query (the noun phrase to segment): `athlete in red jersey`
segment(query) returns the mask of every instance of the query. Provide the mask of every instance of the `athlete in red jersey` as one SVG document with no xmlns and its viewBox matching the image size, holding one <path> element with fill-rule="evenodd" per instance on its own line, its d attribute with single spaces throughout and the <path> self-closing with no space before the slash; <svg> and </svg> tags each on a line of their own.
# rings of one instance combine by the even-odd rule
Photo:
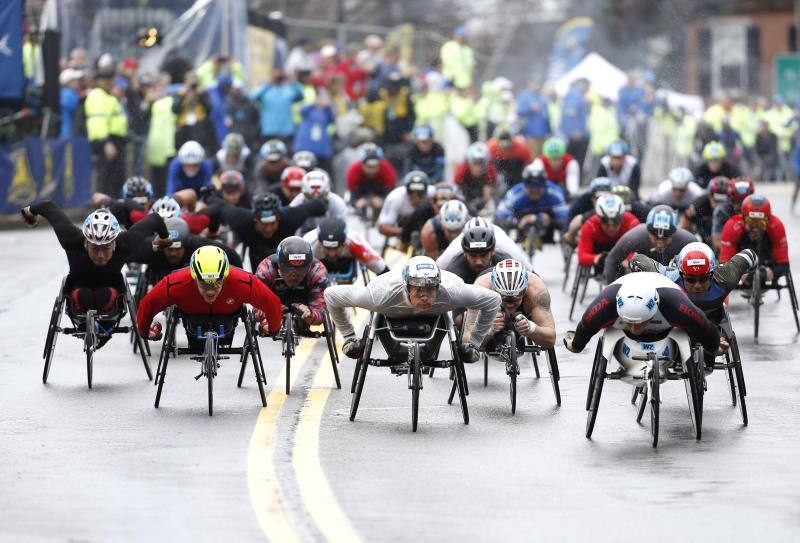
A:
<svg viewBox="0 0 800 543">
<path fill-rule="evenodd" d="M 249 303 L 262 312 L 261 329 L 262 334 L 268 329 L 270 333 L 275 333 L 280 329 L 282 316 L 281 303 L 277 296 L 252 274 L 238 268 L 230 268 L 226 254 L 219 247 L 205 246 L 196 250 L 191 259 L 189 267 L 170 274 L 158 283 L 139 303 L 137 319 L 141 336 L 147 334 L 150 339 L 155 341 L 161 338 L 161 327 L 159 322 L 151 328 L 152 318 L 171 305 L 176 305 L 186 316 L 215 326 L 230 324 L 233 316 L 238 313 L 244 303 Z M 190 347 L 200 342 L 189 334 Z M 232 326 L 228 326 L 225 335 L 232 330 Z M 229 341 L 234 336 L 231 332 Z"/>
<path fill-rule="evenodd" d="M 578 260 L 580 265 L 585 266 L 597 265 L 602 268 L 605 255 L 625 233 L 641 223 L 632 213 L 624 210 L 624 203 L 620 197 L 614 194 L 604 194 L 599 197 L 595 205 L 595 215 L 591 216 L 581 227 L 578 248 Z"/>
</svg>

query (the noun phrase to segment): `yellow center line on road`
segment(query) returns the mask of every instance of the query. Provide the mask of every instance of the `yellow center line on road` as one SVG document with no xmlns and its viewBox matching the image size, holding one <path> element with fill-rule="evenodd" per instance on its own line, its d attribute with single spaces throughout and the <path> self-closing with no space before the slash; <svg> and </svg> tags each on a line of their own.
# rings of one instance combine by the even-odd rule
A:
<svg viewBox="0 0 800 543">
<path fill-rule="evenodd" d="M 313 521 L 325 539 L 338 542 L 361 542 L 361 538 L 339 504 L 321 464 L 319 442 L 321 419 L 334 382 L 329 356 L 325 356 L 321 361 L 310 390 L 299 415 L 292 455 L 295 477 L 303 502 Z M 370 313 L 358 309 L 353 327 L 359 330 Z M 392 267 L 402 261 L 407 254 L 392 250 L 391 257 L 387 259 Z M 343 391 L 349 382 L 349 379 L 343 379 Z M 341 353 L 341 344 L 337 341 L 337 348 Z"/>
<path fill-rule="evenodd" d="M 279 542 L 298 542 L 299 538 L 294 530 L 284 505 L 283 493 L 278 480 L 274 462 L 275 436 L 277 428 L 277 422 L 287 398 L 283 386 L 286 371 L 285 366 L 273 383 L 273 388 L 268 397 L 267 406 L 261 409 L 250 440 L 247 464 L 248 489 L 251 502 L 262 530 L 270 541 Z M 289 385 L 294 386 L 296 380 L 314 347 L 314 342 L 306 340 L 300 343 L 293 358 L 291 381 Z"/>
</svg>

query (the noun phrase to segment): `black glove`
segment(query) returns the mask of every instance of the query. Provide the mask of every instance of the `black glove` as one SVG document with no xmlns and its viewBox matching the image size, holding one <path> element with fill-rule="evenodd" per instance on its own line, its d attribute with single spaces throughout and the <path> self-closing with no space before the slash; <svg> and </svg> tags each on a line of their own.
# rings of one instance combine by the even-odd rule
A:
<svg viewBox="0 0 800 543">
<path fill-rule="evenodd" d="M 202 201 L 206 202 L 208 198 L 216 194 L 216 190 L 212 185 L 207 185 L 202 187 L 198 191 L 198 198 Z"/>
<path fill-rule="evenodd" d="M 360 357 L 363 352 L 364 348 L 364 341 L 353 336 L 346 339 L 342 347 L 342 351 L 348 358 L 357 359 Z"/>
<path fill-rule="evenodd" d="M 478 350 L 475 346 L 470 343 L 466 343 L 458 346 L 459 355 L 464 363 L 476 363 L 480 358 L 480 354 Z"/>
</svg>

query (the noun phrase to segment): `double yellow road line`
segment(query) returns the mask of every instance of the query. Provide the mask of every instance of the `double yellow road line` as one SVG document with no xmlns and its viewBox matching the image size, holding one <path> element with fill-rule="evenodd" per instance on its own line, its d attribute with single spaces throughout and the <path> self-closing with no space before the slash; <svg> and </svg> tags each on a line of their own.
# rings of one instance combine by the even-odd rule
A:
<svg viewBox="0 0 800 543">
<path fill-rule="evenodd" d="M 334 382 L 333 374 L 326 350 L 320 361 L 312 384 L 298 417 L 291 453 L 293 473 L 303 505 L 319 533 L 328 541 L 362 541 L 339 504 L 321 464 L 319 453 L 319 435 L 322 416 Z M 286 491 L 278 477 L 274 454 L 278 446 L 277 429 L 287 397 L 282 387 L 274 387 L 268 397 L 267 406 L 261 410 L 251 437 L 247 467 L 249 495 L 260 525 L 269 541 L 295 543 L 301 540 L 301 534 L 296 527 L 296 523 L 287 507 Z M 325 344 L 305 338 L 299 345 L 293 358 L 291 382 L 293 388 L 316 346 Z M 355 324 L 358 329 L 367 316 L 366 312 L 358 310 Z M 395 252 L 392 264 L 401 262 L 405 254 Z M 282 383 L 285 379 L 285 367 L 273 382 Z M 343 392 L 348 388 L 349 379 L 342 374 Z"/>
</svg>

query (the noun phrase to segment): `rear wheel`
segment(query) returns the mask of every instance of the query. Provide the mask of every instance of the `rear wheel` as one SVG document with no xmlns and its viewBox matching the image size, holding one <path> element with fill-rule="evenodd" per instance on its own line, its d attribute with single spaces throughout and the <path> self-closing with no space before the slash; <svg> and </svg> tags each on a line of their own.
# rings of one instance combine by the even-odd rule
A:
<svg viewBox="0 0 800 543">
<path fill-rule="evenodd" d="M 602 355 L 602 345 L 603 341 L 601 337 L 597 343 L 589 384 L 587 394 L 585 409 L 589 412 L 592 400 L 595 384 L 595 377 L 599 361 Z"/>
<path fill-rule="evenodd" d="M 367 339 L 365 345 L 364 349 L 357 365 L 356 372 L 354 375 L 355 383 L 355 388 L 351 400 L 350 421 L 354 421 L 358 409 L 366 375 L 369 364 L 369 360 L 373 339 Z M 368 335 L 368 326 L 365 330 L 365 336 Z"/>
<path fill-rule="evenodd" d="M 551 382 L 556 400 L 557 405 L 561 406 L 561 398 L 559 380 L 560 382 L 560 373 L 558 368 L 558 364 L 554 348 L 552 346 L 547 352 L 548 361 L 551 378 Z"/>
<path fill-rule="evenodd" d="M 732 352 L 732 358 L 731 360 L 734 366 L 734 374 L 736 378 L 738 397 L 738 404 L 744 427 L 748 425 L 748 417 L 746 401 L 746 387 L 740 355 L 737 342 L 735 336 L 729 339 L 731 354 Z"/>
<path fill-rule="evenodd" d="M 595 424 L 605 378 L 605 373 L 607 361 L 600 353 L 596 358 L 591 381 L 593 390 L 590 390 L 590 404 L 588 408 L 586 431 L 586 437 L 591 438 Z M 600 342 L 598 345 L 598 353 L 600 349 Z"/>
<path fill-rule="evenodd" d="M 751 298 L 751 302 L 754 308 L 754 340 L 758 340 L 760 313 L 760 308 L 762 300 L 761 281 L 761 268 L 757 267 L 753 276 L 753 286 Z"/>
<path fill-rule="evenodd" d="M 64 301 L 62 297 L 57 297 L 53 309 L 47 335 L 44 354 L 45 362 L 43 373 L 43 383 L 47 383 L 54 353 L 59 330 Z"/>
<path fill-rule="evenodd" d="M 206 359 L 207 384 L 208 392 L 208 404 L 209 416 L 213 416 L 213 384 L 216 368 L 216 358 L 214 354 L 207 354 Z"/>
<path fill-rule="evenodd" d="M 87 374 L 88 387 L 92 389 L 93 369 L 93 356 L 95 345 L 95 314 L 94 310 L 90 310 L 87 312 L 86 323 L 86 330 L 84 336 L 84 350 L 86 354 Z"/>
</svg>

